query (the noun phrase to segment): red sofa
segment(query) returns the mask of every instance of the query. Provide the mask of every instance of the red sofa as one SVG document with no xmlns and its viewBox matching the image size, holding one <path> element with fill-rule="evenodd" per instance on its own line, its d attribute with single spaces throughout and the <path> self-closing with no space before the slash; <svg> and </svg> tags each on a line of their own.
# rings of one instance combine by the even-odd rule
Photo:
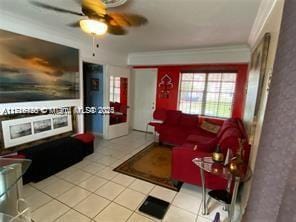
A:
<svg viewBox="0 0 296 222">
<path fill-rule="evenodd" d="M 222 124 L 218 133 L 217 134 L 211 133 L 200 128 L 200 119 L 198 115 L 193 115 L 185 114 L 180 111 L 167 110 L 166 118 L 159 130 L 159 141 L 162 143 L 174 145 L 172 157 L 172 178 L 184 182 L 201 186 L 201 181 L 199 168 L 193 164 L 192 159 L 197 157 L 210 156 L 218 144 L 220 145 L 224 154 L 226 154 L 228 148 L 232 149 L 233 153 L 235 153 L 239 146 L 238 139 L 241 138 L 247 140 L 242 121 L 238 119 L 228 119 L 224 121 L 220 121 Z M 225 189 L 227 182 L 225 179 L 205 173 L 206 179 L 206 186 L 210 189 Z M 243 154 L 246 161 L 248 160 L 250 147 L 245 141 Z"/>
<path fill-rule="evenodd" d="M 184 144 L 186 140 L 189 135 L 198 135 L 207 138 L 213 137 L 213 134 L 203 130 L 199 127 L 199 116 L 197 115 L 186 114 L 179 111 L 171 110 L 167 110 L 166 115 L 164 122 L 159 128 L 158 133 L 159 131 L 159 141 L 162 143 L 178 146 Z"/>
</svg>

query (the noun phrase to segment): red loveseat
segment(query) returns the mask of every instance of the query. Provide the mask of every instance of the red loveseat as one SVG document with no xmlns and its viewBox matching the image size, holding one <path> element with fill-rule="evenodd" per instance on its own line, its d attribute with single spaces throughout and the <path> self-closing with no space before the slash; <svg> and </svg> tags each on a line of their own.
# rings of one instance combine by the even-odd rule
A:
<svg viewBox="0 0 296 222">
<path fill-rule="evenodd" d="M 168 110 L 167 113 L 166 119 L 160 128 L 159 133 L 159 139 L 161 143 L 164 143 L 174 145 L 172 157 L 172 178 L 184 182 L 201 186 L 201 181 L 199 168 L 193 164 L 192 159 L 199 157 L 210 156 L 218 144 L 220 145 L 224 154 L 226 154 L 228 148 L 232 149 L 233 153 L 236 153 L 239 146 L 238 142 L 238 138 L 247 139 L 242 122 L 238 119 L 228 119 L 223 122 L 218 133 L 216 134 L 211 133 L 200 128 L 199 119 L 198 115 L 193 115 L 185 114 L 179 111 Z M 227 182 L 225 179 L 205 173 L 206 179 L 206 187 L 210 189 L 225 189 Z M 246 161 L 248 161 L 250 147 L 245 141 L 243 154 Z"/>
</svg>

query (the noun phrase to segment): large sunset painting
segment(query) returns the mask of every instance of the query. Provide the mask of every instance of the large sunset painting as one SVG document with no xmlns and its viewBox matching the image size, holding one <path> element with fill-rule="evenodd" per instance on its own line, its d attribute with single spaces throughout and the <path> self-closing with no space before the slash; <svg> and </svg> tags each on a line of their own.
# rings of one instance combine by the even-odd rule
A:
<svg viewBox="0 0 296 222">
<path fill-rule="evenodd" d="M 79 99 L 79 51 L 73 48 L 18 34 L 2 30 L 0 30 L 0 103 L 24 102 L 31 101 L 57 100 L 72 99 Z"/>
</svg>

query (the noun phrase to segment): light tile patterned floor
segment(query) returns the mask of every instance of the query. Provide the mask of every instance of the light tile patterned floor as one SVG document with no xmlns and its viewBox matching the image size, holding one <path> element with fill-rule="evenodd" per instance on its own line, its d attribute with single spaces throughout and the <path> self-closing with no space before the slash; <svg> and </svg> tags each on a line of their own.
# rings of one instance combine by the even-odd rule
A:
<svg viewBox="0 0 296 222">
<path fill-rule="evenodd" d="M 147 196 L 151 195 L 170 202 L 171 205 L 163 221 L 168 222 L 210 222 L 213 218 L 215 212 L 219 209 L 224 219 L 226 214 L 219 205 L 211 204 L 210 207 L 211 214 L 207 216 L 202 216 L 200 211 L 201 199 L 201 189 L 202 188 L 184 183 L 179 193 L 171 190 L 131 177 L 113 171 L 111 170 L 144 148 L 154 140 L 150 134 L 146 139 L 144 134 L 135 131 L 126 136 L 108 141 L 100 138 L 96 138 L 95 143 L 95 152 L 77 164 L 54 175 L 38 183 L 31 183 L 24 186 L 24 196 L 31 206 L 32 210 L 32 216 L 35 222 L 105 222 L 143 222 L 160 221 L 138 211 L 139 207 Z"/>
</svg>

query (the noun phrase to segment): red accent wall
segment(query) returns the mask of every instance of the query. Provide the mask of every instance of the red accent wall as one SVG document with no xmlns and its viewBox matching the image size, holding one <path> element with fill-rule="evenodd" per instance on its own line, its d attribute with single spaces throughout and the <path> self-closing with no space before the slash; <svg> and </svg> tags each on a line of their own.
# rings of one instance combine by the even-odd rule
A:
<svg viewBox="0 0 296 222">
<path fill-rule="evenodd" d="M 243 117 L 244 106 L 245 100 L 245 89 L 247 78 L 247 74 L 248 64 L 207 64 L 205 65 L 179 65 L 157 66 L 139 66 L 133 68 L 158 68 L 158 74 L 156 102 L 156 108 L 160 108 L 176 110 L 178 107 L 178 94 L 180 77 L 180 73 L 183 71 L 193 70 L 198 71 L 232 71 L 238 73 L 234 99 L 234 103 L 232 117 L 241 118 Z M 162 77 L 167 74 L 172 78 L 173 87 L 170 91 L 168 98 L 161 98 L 160 91 L 161 93 L 161 89 L 159 86 Z"/>
<path fill-rule="evenodd" d="M 178 103 L 178 89 L 179 85 L 180 71 L 178 67 L 159 67 L 158 70 L 157 90 L 156 97 L 156 108 L 160 108 L 167 109 L 176 110 L 178 106 L 177 101 Z M 161 78 L 167 74 L 172 80 L 173 88 L 169 90 L 169 94 L 168 98 L 162 98 L 161 95 L 161 87 L 159 87 L 160 81 L 161 83 Z"/>
<path fill-rule="evenodd" d="M 244 114 L 245 100 L 245 91 L 247 82 L 248 72 L 248 66 L 246 63 L 245 65 L 241 65 L 237 67 L 238 76 L 237 79 L 235 93 L 233 110 L 232 115 L 232 117 L 240 118 L 242 119 Z"/>
</svg>

